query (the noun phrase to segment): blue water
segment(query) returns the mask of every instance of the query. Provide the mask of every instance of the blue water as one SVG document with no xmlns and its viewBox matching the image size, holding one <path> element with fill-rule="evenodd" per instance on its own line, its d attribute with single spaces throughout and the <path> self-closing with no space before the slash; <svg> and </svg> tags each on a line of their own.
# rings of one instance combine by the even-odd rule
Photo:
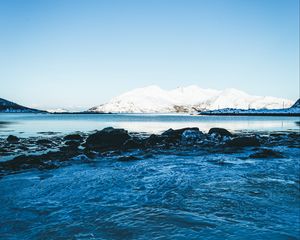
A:
<svg viewBox="0 0 300 240">
<path fill-rule="evenodd" d="M 299 161 L 300 149 L 286 146 L 271 146 L 275 150 L 280 151 L 286 157 L 277 159 L 249 159 L 252 149 L 230 154 L 215 153 L 211 154 L 201 150 L 172 150 L 150 154 L 140 152 L 134 153 L 140 156 L 140 160 L 125 162 L 117 161 L 118 156 L 100 157 L 92 160 L 82 156 L 70 160 L 65 166 L 51 170 L 31 170 L 6 176 L 0 179 L 0 239 L 20 239 L 24 240 L 43 239 L 191 239 L 228 239 L 232 240 L 245 239 L 300 239 L 300 168 Z M 299 131 L 299 126 L 295 123 L 300 118 L 278 117 L 214 117 L 158 115 L 63 115 L 3 114 L 0 118 L 0 135 L 5 136 L 12 133 L 23 136 L 39 135 L 39 132 L 51 131 L 64 133 L 78 131 L 90 131 L 108 126 L 121 127 L 134 131 L 159 132 L 171 127 L 175 128 L 197 126 L 204 131 L 214 126 L 225 127 L 232 131 Z"/>
<path fill-rule="evenodd" d="M 299 239 L 300 210 L 299 201 L 299 163 L 297 163 L 299 149 L 289 150 L 289 159 L 243 160 L 239 158 L 247 154 L 224 155 L 220 154 L 188 153 L 181 154 L 175 153 L 154 155 L 142 160 L 129 162 L 119 162 L 112 158 L 100 158 L 90 162 L 73 164 L 63 168 L 47 171 L 34 171 L 8 176 L 0 180 L 0 202 L 1 206 L 0 231 L 0 239 L 146 239 Z"/>
<path fill-rule="evenodd" d="M 169 128 L 198 127 L 205 132 L 211 128 L 217 126 L 226 128 L 232 131 L 247 130 L 278 131 L 283 131 L 290 130 L 299 131 L 299 127 L 295 123 L 300 120 L 300 117 L 286 117 L 238 116 L 234 117 L 226 116 L 168 115 L 140 114 L 118 114 L 96 115 L 73 114 L 67 115 L 41 114 L 0 114 L 0 136 L 5 136 L 9 134 L 15 134 L 23 136 L 27 136 L 36 135 L 37 133 L 50 131 L 54 132 L 67 133 L 77 131 L 92 131 L 96 129 L 101 129 L 108 126 L 124 128 L 130 131 L 154 133 L 158 133 Z"/>
</svg>

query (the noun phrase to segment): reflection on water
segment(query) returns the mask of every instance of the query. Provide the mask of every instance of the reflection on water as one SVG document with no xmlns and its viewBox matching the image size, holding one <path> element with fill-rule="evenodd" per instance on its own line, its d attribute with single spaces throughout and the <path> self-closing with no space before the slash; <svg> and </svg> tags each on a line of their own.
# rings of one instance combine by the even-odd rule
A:
<svg viewBox="0 0 300 240">
<path fill-rule="evenodd" d="M 13 124 L 15 122 L 9 121 L 0 121 L 0 128 L 3 128 L 8 127 L 9 124 Z"/>
<path fill-rule="evenodd" d="M 24 131 L 23 135 L 34 135 L 40 132 L 58 132 L 65 133 L 77 131 L 92 131 L 96 129 L 101 129 L 108 126 L 124 128 L 133 131 L 155 133 L 160 132 L 169 128 L 198 127 L 203 131 L 207 131 L 212 127 L 223 127 L 232 131 L 245 130 L 285 131 L 290 130 L 299 131 L 299 121 L 299 117 L 290 117 L 250 116 L 202 116 L 180 115 L 128 114 L 89 115 L 83 114 L 70 114 L 64 115 L 42 114 L 0 114 L 0 134 L 5 137 L 6 133 L 2 130 L 9 130 L 17 134 Z"/>
</svg>

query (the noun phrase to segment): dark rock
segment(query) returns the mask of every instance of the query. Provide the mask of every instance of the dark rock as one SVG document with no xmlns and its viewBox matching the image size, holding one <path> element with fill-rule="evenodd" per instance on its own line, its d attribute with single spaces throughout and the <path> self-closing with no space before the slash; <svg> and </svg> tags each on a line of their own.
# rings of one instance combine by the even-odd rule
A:
<svg viewBox="0 0 300 240">
<path fill-rule="evenodd" d="M 89 150 L 91 149 L 85 148 L 83 152 L 84 152 L 84 153 L 88 158 L 92 159 L 96 157 L 97 157 L 97 156 L 96 152 Z"/>
<path fill-rule="evenodd" d="M 58 168 L 57 162 L 61 161 L 65 161 L 71 158 L 72 157 L 77 156 L 72 152 L 50 151 L 50 152 L 40 155 L 20 155 L 11 160 L 4 162 L 0 162 L 0 171 L 3 170 L 21 170 L 33 168 L 46 169 Z"/>
<path fill-rule="evenodd" d="M 23 151 L 28 151 L 30 149 L 26 146 L 22 145 L 23 146 L 19 146 L 19 149 Z"/>
<path fill-rule="evenodd" d="M 151 136 L 145 140 L 145 145 L 150 146 L 152 146 L 165 143 L 165 141 L 168 137 L 163 135 L 159 135 L 151 134 L 153 135 L 149 135 Z"/>
<path fill-rule="evenodd" d="M 289 136 L 288 137 L 293 139 L 293 142 L 295 140 L 300 141 L 300 134 L 298 133 L 291 133 L 287 135 Z"/>
<path fill-rule="evenodd" d="M 161 135 L 164 135 L 162 136 L 167 135 L 165 136 L 174 135 L 172 134 L 176 131 L 175 130 L 171 128 L 167 130 L 162 133 Z"/>
<path fill-rule="evenodd" d="M 80 142 L 73 140 L 71 141 L 67 141 L 64 143 L 68 146 L 77 147 L 80 145 Z"/>
<path fill-rule="evenodd" d="M 48 139 L 39 139 L 39 141 L 38 139 L 36 143 L 42 145 L 47 145 L 52 144 L 52 141 Z"/>
<path fill-rule="evenodd" d="M 123 145 L 123 148 L 126 149 L 138 149 L 144 147 L 143 143 L 140 141 L 136 139 L 131 139 L 133 138 L 126 140 Z"/>
<path fill-rule="evenodd" d="M 35 156 L 19 155 L 12 160 L 5 162 L 4 162 L 0 165 L 9 167 L 12 169 L 17 169 L 22 167 L 27 169 L 30 164 L 31 166 L 40 164 L 42 162 L 41 158 L 38 158 Z"/>
<path fill-rule="evenodd" d="M 181 135 L 184 131 L 188 130 L 199 131 L 199 128 L 195 127 L 191 128 L 186 128 L 178 129 L 174 130 L 171 128 L 162 133 L 162 135 L 169 136 L 177 135 Z"/>
<path fill-rule="evenodd" d="M 15 143 L 19 142 L 20 139 L 17 137 L 13 135 L 9 135 L 7 138 L 7 141 L 10 143 Z"/>
<path fill-rule="evenodd" d="M 260 142 L 259 139 L 253 136 L 254 137 L 238 137 L 228 141 L 226 144 L 227 146 L 234 147 L 247 147 L 256 146 L 260 146 Z"/>
<path fill-rule="evenodd" d="M 187 128 L 177 129 L 175 130 L 171 129 L 171 128 L 161 134 L 161 136 L 164 136 L 169 138 L 169 141 L 175 141 L 180 140 L 183 133 L 184 132 L 187 130 L 196 131 L 201 132 L 198 130 L 200 129 L 195 127 L 193 128 Z"/>
<path fill-rule="evenodd" d="M 229 131 L 223 128 L 211 128 L 208 133 L 209 134 L 217 134 L 223 136 L 227 136 L 231 137 L 232 135 Z"/>
<path fill-rule="evenodd" d="M 64 140 L 75 140 L 80 141 L 84 138 L 79 134 L 68 134 L 70 135 L 66 135 L 64 138 Z"/>
<path fill-rule="evenodd" d="M 0 147 L 0 156 L 4 156 L 12 154 L 10 153 L 12 152 L 8 149 L 5 149 L 2 147 Z"/>
<path fill-rule="evenodd" d="M 86 146 L 89 148 L 99 150 L 107 150 L 120 148 L 126 141 L 126 140 L 130 139 L 130 136 L 126 130 L 122 129 L 117 129 L 110 127 L 109 127 L 90 135 L 87 139 L 86 142 Z"/>
<path fill-rule="evenodd" d="M 70 154 L 71 153 L 75 153 L 79 151 L 78 149 L 78 145 L 63 145 L 65 146 L 60 146 L 59 148 L 62 153 Z"/>
<path fill-rule="evenodd" d="M 284 158 L 284 155 L 283 157 L 282 153 L 269 149 L 262 149 L 261 151 L 254 153 L 249 156 L 251 158 Z"/>
<path fill-rule="evenodd" d="M 197 130 L 186 130 L 182 133 L 181 137 L 181 141 L 184 143 L 194 143 L 201 139 L 201 138 L 203 134 L 201 131 Z"/>
</svg>

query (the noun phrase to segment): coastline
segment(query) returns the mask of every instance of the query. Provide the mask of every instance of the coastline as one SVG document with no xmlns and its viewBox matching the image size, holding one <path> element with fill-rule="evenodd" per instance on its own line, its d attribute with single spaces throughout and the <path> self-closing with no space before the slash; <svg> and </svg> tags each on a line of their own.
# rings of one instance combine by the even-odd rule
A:
<svg viewBox="0 0 300 240">
<path fill-rule="evenodd" d="M 300 113 L 230 113 L 212 112 L 213 113 L 207 112 L 203 112 L 198 115 L 209 116 L 267 116 L 274 117 L 278 116 L 293 117 L 300 117 Z"/>
<path fill-rule="evenodd" d="M 251 153 L 263 152 L 267 148 L 269 152 L 265 152 L 267 158 L 269 154 L 276 154 L 272 150 L 273 144 L 295 148 L 300 148 L 300 135 L 298 131 L 286 131 L 262 132 L 257 131 L 232 133 L 225 129 L 221 128 L 212 128 L 205 134 L 196 127 L 186 128 L 173 130 L 169 129 L 160 134 L 151 134 L 135 132 L 129 132 L 124 129 L 119 129 L 108 127 L 98 131 L 98 130 L 91 133 L 77 132 L 72 134 L 58 135 L 47 135 L 35 137 L 17 137 L 13 135 L 9 135 L 6 139 L 0 139 L 0 176 L 30 168 L 49 169 L 58 167 L 62 164 L 68 162 L 72 162 L 72 159 L 79 156 L 86 160 L 108 155 L 112 154 L 125 161 L 138 160 L 135 154 L 156 153 L 180 152 L 183 151 L 187 154 L 190 152 L 199 152 L 207 154 L 213 153 L 232 154 L 243 152 L 250 157 Z"/>
</svg>

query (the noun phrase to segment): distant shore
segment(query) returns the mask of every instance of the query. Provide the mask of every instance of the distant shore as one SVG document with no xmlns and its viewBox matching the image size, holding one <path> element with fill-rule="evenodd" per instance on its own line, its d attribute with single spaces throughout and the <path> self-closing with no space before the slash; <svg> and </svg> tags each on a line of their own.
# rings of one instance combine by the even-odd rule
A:
<svg viewBox="0 0 300 240">
<path fill-rule="evenodd" d="M 234 113 L 210 112 L 204 112 L 199 114 L 199 115 L 210 116 L 279 116 L 296 117 L 300 117 L 300 113 L 260 113 L 262 112 L 257 113 L 251 112 L 253 113 Z"/>
<path fill-rule="evenodd" d="M 149 115 L 153 114 L 162 115 L 166 114 L 169 115 L 169 114 L 174 115 L 180 115 L 185 114 L 183 115 L 208 116 L 273 116 L 300 117 L 300 112 L 292 111 L 291 112 L 287 111 L 278 112 L 266 111 L 267 112 L 259 111 L 249 111 L 245 110 L 241 111 L 226 111 L 212 110 L 210 111 L 205 111 L 192 114 L 190 113 L 123 113 L 101 112 L 96 112 L 92 111 L 90 112 L 86 111 L 78 112 L 57 112 L 37 111 L 33 112 L 19 111 L 10 112 L 4 111 L 0 111 L 0 114 L 22 114 L 26 113 L 41 114 L 67 115 L 78 114 L 83 115 L 81 114 L 90 115 L 97 115 L 118 114 L 138 114 Z"/>
<path fill-rule="evenodd" d="M 98 112 L 47 112 L 50 114 L 113 114 L 109 112 L 110 113 Z"/>
</svg>

